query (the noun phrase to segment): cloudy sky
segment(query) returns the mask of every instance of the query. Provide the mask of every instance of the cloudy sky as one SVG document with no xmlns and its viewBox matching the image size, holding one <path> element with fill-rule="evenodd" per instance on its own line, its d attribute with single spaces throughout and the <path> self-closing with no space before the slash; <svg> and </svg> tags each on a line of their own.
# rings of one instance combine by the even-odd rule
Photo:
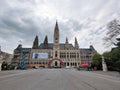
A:
<svg viewBox="0 0 120 90">
<path fill-rule="evenodd" d="M 88 48 L 91 43 L 99 53 L 102 53 L 107 50 L 110 50 L 110 48 L 106 48 L 106 47 L 103 43 L 103 39 L 106 34 L 107 28 L 106 29 L 106 24 L 110 21 L 116 18 L 120 17 L 120 1 L 118 0 L 0 0 L 0 44 L 2 51 L 13 53 L 13 51 L 17 46 L 20 43 L 22 43 L 23 47 L 32 47 L 33 41 L 36 35 L 40 36 L 39 37 L 39 43 L 42 43 L 44 39 L 45 35 L 48 35 L 48 39 L 50 43 L 53 42 L 53 33 L 56 20 L 58 21 L 60 31 L 60 42 L 63 43 L 65 42 L 65 38 L 68 37 L 69 43 L 70 43 L 74 44 L 74 40 L 75 36 L 78 40 L 80 49 L 81 48 Z"/>
</svg>

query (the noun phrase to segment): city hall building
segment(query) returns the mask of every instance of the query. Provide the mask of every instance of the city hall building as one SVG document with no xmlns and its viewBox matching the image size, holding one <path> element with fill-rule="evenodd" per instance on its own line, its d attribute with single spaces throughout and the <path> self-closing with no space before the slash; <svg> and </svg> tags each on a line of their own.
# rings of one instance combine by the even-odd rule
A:
<svg viewBox="0 0 120 90">
<path fill-rule="evenodd" d="M 78 42 L 76 37 L 73 45 L 70 43 L 69 42 L 67 37 L 65 43 L 60 43 L 60 35 L 59 30 L 58 23 L 56 22 L 54 30 L 53 43 L 49 43 L 48 41 L 48 37 L 46 35 L 44 41 L 44 42 L 39 45 L 39 43 L 38 36 L 36 36 L 34 41 L 33 44 L 32 48 L 23 48 L 22 45 L 18 45 L 18 46 L 14 51 L 14 56 L 12 62 L 13 63 L 18 67 L 23 69 L 27 68 L 36 67 L 52 67 L 56 68 L 61 67 L 79 67 L 81 63 L 87 62 L 87 63 L 91 64 L 91 58 L 94 52 L 96 52 L 93 46 L 91 44 L 89 48 L 79 48 Z"/>
</svg>

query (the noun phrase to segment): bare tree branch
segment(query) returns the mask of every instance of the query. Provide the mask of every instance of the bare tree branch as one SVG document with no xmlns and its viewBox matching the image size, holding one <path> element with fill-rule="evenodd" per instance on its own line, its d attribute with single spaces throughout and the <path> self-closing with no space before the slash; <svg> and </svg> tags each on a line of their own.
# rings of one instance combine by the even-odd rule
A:
<svg viewBox="0 0 120 90">
<path fill-rule="evenodd" d="M 106 44 L 108 46 L 115 45 L 117 41 L 116 39 L 118 35 L 119 37 L 120 33 L 120 20 L 115 19 L 113 20 L 107 24 L 108 33 L 107 31 L 106 35 L 107 36 L 103 38 L 104 42 L 104 44 Z"/>
</svg>

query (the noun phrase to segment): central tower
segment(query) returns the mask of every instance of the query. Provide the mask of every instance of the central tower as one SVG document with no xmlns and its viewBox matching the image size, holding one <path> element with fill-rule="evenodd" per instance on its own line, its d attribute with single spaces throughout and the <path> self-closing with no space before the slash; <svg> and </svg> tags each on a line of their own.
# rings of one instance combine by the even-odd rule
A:
<svg viewBox="0 0 120 90">
<path fill-rule="evenodd" d="M 56 23 L 54 30 L 54 44 L 57 43 L 55 44 L 59 44 L 59 30 L 57 20 Z"/>
<path fill-rule="evenodd" d="M 56 22 L 54 30 L 54 39 L 53 52 L 53 58 L 60 58 L 59 49 L 60 51 L 59 40 L 59 29 L 57 21 Z"/>
</svg>

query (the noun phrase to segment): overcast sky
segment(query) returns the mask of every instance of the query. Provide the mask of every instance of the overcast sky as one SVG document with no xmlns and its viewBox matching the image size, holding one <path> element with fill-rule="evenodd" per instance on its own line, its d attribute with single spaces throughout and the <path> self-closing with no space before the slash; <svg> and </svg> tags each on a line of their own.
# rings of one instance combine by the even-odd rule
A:
<svg viewBox="0 0 120 90">
<path fill-rule="evenodd" d="M 57 20 L 58 21 L 60 36 L 60 43 L 64 43 L 67 36 L 70 44 L 71 42 L 74 46 L 74 41 L 75 37 L 77 38 L 79 45 L 80 48 L 89 48 L 90 44 L 92 44 L 96 50 L 100 53 L 102 53 L 111 48 L 106 48 L 103 44 L 103 39 L 106 34 L 107 28 L 106 29 L 106 24 L 110 21 L 116 18 L 120 17 L 120 1 L 118 0 L 0 0 L 0 44 L 2 51 L 8 52 L 9 53 L 13 53 L 13 51 L 17 46 L 20 43 L 22 43 L 23 47 L 32 47 L 33 41 L 36 35 L 40 36 L 39 37 L 39 43 L 41 43 L 44 41 L 45 35 L 48 35 L 48 39 L 51 44 L 53 41 L 53 33 L 56 21 Z"/>
</svg>

